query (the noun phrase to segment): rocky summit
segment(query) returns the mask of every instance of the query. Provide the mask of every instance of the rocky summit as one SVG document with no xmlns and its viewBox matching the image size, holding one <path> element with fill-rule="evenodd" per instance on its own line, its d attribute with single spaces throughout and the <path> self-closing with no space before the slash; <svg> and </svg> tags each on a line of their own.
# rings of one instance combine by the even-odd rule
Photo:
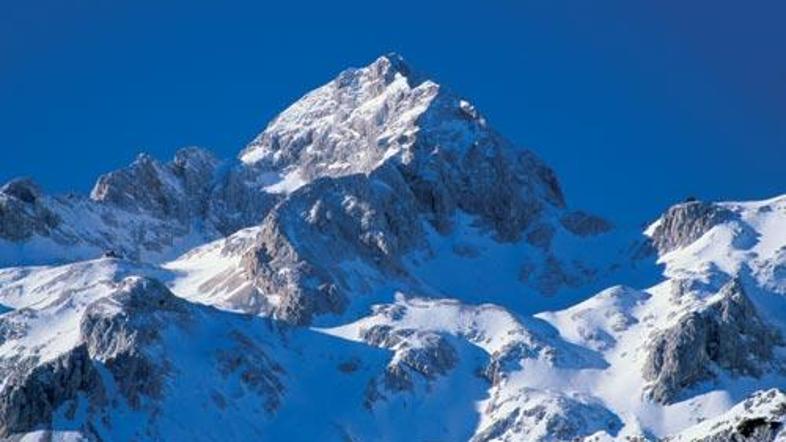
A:
<svg viewBox="0 0 786 442">
<path fill-rule="evenodd" d="M 29 178 L 14 179 L 0 190 L 0 439 L 22 441 L 181 440 L 398 441 L 761 441 L 786 440 L 786 300 L 786 196 L 751 202 L 686 201 L 670 208 L 641 232 L 569 205 L 554 171 L 531 151 L 508 140 L 467 100 L 391 53 L 362 68 L 349 69 L 285 109 L 233 159 L 220 159 L 197 146 L 178 150 L 169 162 L 143 154 L 127 167 L 100 176 L 89 195 L 47 195 Z"/>
</svg>

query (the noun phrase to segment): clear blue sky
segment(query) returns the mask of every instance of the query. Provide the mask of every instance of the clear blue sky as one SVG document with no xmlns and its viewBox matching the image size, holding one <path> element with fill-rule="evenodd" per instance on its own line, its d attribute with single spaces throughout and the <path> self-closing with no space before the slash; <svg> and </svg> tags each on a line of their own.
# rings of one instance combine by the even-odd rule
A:
<svg viewBox="0 0 786 442">
<path fill-rule="evenodd" d="M 58 1 L 0 2 L 0 181 L 19 175 L 33 176 L 48 192 L 88 191 L 98 174 L 125 165 L 141 150 L 167 160 L 179 146 L 201 145 L 224 157 L 233 156 L 277 113 L 308 90 L 328 81 L 345 67 L 364 65 L 388 50 L 399 52 L 413 65 L 473 101 L 495 126 L 515 142 L 532 148 L 557 170 L 570 204 L 626 221 L 643 221 L 671 203 L 690 195 L 711 199 L 760 199 L 786 191 L 786 3 L 779 1 L 745 2 L 707 1 L 443 1 L 344 2 L 122 1 Z"/>
</svg>

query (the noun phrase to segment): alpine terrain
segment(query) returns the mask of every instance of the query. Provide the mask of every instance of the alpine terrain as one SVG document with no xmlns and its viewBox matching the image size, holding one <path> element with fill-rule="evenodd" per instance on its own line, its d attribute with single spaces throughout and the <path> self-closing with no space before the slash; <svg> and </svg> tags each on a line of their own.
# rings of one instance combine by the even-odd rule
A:
<svg viewBox="0 0 786 442">
<path fill-rule="evenodd" d="M 198 148 L 183 148 L 167 163 L 142 153 L 131 165 L 99 177 L 90 195 L 45 195 L 30 178 L 11 180 L 0 191 L 0 437 L 17 441 L 557 441 L 786 441 L 786 354 L 786 196 L 755 202 L 684 201 L 671 207 L 643 231 L 627 229 L 568 204 L 555 174 L 538 156 L 502 137 L 470 102 L 411 67 L 398 55 L 385 55 L 364 68 L 349 69 L 288 107 L 230 161 Z"/>
</svg>

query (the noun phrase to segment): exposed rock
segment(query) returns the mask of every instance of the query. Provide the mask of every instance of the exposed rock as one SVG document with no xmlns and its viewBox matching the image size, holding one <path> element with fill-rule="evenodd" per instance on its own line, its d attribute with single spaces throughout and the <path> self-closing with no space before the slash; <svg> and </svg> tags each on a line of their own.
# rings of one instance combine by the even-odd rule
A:
<svg viewBox="0 0 786 442">
<path fill-rule="evenodd" d="M 383 272 L 393 274 L 400 271 L 400 256 L 419 241 L 423 234 L 415 210 L 412 197 L 396 170 L 382 167 L 369 176 L 354 175 L 337 178 L 322 178 L 300 189 L 274 209 L 266 218 L 257 237 L 257 243 L 246 255 L 243 260 L 246 271 L 254 280 L 261 293 L 280 296 L 281 302 L 276 311 L 276 318 L 298 324 L 308 323 L 314 314 L 341 313 L 348 301 L 346 292 L 348 288 L 341 263 L 357 259 L 370 263 Z"/>
<path fill-rule="evenodd" d="M 526 241 L 534 246 L 548 251 L 555 232 L 555 228 L 548 224 L 542 224 L 537 226 L 536 226 L 529 231 L 526 236 Z"/>
<path fill-rule="evenodd" d="M 206 374 L 200 371 L 192 372 L 193 348 L 202 353 L 196 360 L 213 376 L 222 375 L 227 379 L 212 379 L 204 384 L 233 389 L 233 399 L 238 399 L 238 390 L 255 394 L 250 400 L 272 413 L 282 401 L 284 387 L 280 379 L 284 369 L 268 356 L 266 343 L 260 341 L 255 328 L 238 327 L 249 321 L 206 307 L 193 305 L 175 296 L 158 280 L 137 276 L 126 277 L 115 283 L 112 279 L 86 282 L 84 287 L 79 286 L 82 277 L 110 269 L 119 263 L 97 260 L 75 267 L 67 265 L 65 272 L 52 275 L 52 281 L 39 281 L 42 287 L 59 292 L 62 287 L 68 288 L 59 297 L 50 299 L 42 309 L 21 308 L 0 317 L 0 332 L 8 339 L 15 339 L 19 356 L 0 358 L 0 438 L 13 433 L 21 438 L 26 432 L 41 431 L 41 437 L 59 437 L 65 429 L 89 440 L 99 440 L 109 434 L 121 439 L 131 433 L 116 433 L 118 422 L 130 415 L 142 417 L 135 424 L 134 437 L 160 439 L 156 422 L 172 391 L 202 399 L 212 396 L 184 390 L 200 384 Z M 67 329 L 52 334 L 56 338 L 43 338 L 46 344 L 24 347 L 48 326 L 41 318 L 55 317 L 59 320 L 65 314 Z M 196 337 L 205 333 L 219 333 L 218 344 L 201 340 L 184 344 L 186 351 L 171 347 L 180 345 L 179 339 Z M 74 347 L 49 360 L 42 360 L 49 352 L 62 350 L 67 344 Z M 172 435 L 189 429 L 175 429 L 166 434 Z"/>
<path fill-rule="evenodd" d="M 31 204 L 36 202 L 36 200 L 40 197 L 41 193 L 40 189 L 36 183 L 30 178 L 18 178 L 10 181 L 0 188 L 0 193 L 13 197 L 25 203 Z"/>
<path fill-rule="evenodd" d="M 209 152 L 195 148 L 187 148 L 178 151 L 173 162 L 166 164 L 162 164 L 147 154 L 140 154 L 130 166 L 104 175 L 99 178 L 91 193 L 92 200 L 111 204 L 132 212 L 145 212 L 159 218 L 175 218 L 182 221 L 193 215 L 204 215 L 213 178 L 218 162 Z"/>
<path fill-rule="evenodd" d="M 364 341 L 371 345 L 392 350 L 396 353 L 394 360 L 388 367 L 384 379 L 385 388 L 394 391 L 409 390 L 413 388 L 412 372 L 416 373 L 431 381 L 438 376 L 444 375 L 458 363 L 458 354 L 451 344 L 442 336 L 435 333 L 419 331 L 408 329 L 396 329 L 388 325 L 376 325 L 362 332 L 361 337 Z"/>
<path fill-rule="evenodd" d="M 786 435 L 786 394 L 776 388 L 765 391 L 759 391 L 727 412 L 710 420 L 698 424 L 666 439 L 670 442 L 684 441 L 699 442 L 769 442 L 782 440 Z"/>
<path fill-rule="evenodd" d="M 118 259 L 122 258 L 121 254 L 115 251 L 110 249 L 103 252 L 101 257 L 103 258 Z"/>
<path fill-rule="evenodd" d="M 266 215 L 282 197 L 282 195 L 268 193 L 257 184 L 262 171 L 241 164 L 230 168 L 222 175 L 217 180 L 211 190 L 208 201 L 208 216 L 215 228 L 224 235 L 229 235 L 242 228 L 260 224 Z"/>
<path fill-rule="evenodd" d="M 187 207 L 187 213 L 194 215 L 204 215 L 208 208 L 208 201 L 214 182 L 216 171 L 220 162 L 209 151 L 195 147 L 181 148 L 176 152 L 173 160 L 168 166 L 174 176 L 179 179 Z"/>
<path fill-rule="evenodd" d="M 472 438 L 471 442 L 486 442 L 504 440 L 503 437 L 508 433 L 512 434 L 521 433 L 523 430 L 523 425 L 518 421 L 521 413 L 521 408 L 516 408 L 504 416 L 494 420 L 491 424 L 479 432 Z"/>
<path fill-rule="evenodd" d="M 506 345 L 500 350 L 491 355 L 491 360 L 482 373 L 485 378 L 494 385 L 498 385 L 508 373 L 520 367 L 523 360 L 528 359 L 535 359 L 540 355 L 542 348 L 522 341 L 517 341 Z"/>
<path fill-rule="evenodd" d="M 258 183 L 260 171 L 241 165 L 226 169 L 207 151 L 192 147 L 178 150 L 172 162 L 162 163 L 143 153 L 128 167 L 100 176 L 89 198 L 72 194 L 50 197 L 41 194 L 36 185 L 27 179 L 14 180 L 3 187 L 0 193 L 0 239 L 22 242 L 36 235 L 44 238 L 54 246 L 42 253 L 24 254 L 22 263 L 46 264 L 67 259 L 97 257 L 104 250 L 112 250 L 127 259 L 139 259 L 143 256 L 161 254 L 177 246 L 178 240 L 190 234 L 207 238 L 231 234 L 239 229 L 260 223 L 264 216 L 280 197 L 265 191 Z"/>
<path fill-rule="evenodd" d="M 161 283 L 152 279 L 137 277 L 130 277 L 123 280 L 115 293 L 90 305 L 86 311 L 80 324 L 80 331 L 91 357 L 105 365 L 112 375 L 119 389 L 132 407 L 138 407 L 143 396 L 154 398 L 161 397 L 166 370 L 166 361 L 151 356 L 145 349 L 159 337 L 159 333 L 170 323 L 185 320 L 186 308 L 183 301 L 177 298 Z"/>
<path fill-rule="evenodd" d="M 610 222 L 600 217 L 586 213 L 582 211 L 574 211 L 563 215 L 560 219 L 560 223 L 571 232 L 579 236 L 592 236 L 604 233 L 612 229 L 613 227 Z"/>
<path fill-rule="evenodd" d="M 413 72 L 398 55 L 390 55 L 380 58 L 366 68 L 346 70 L 335 80 L 307 95 L 279 115 L 240 155 L 243 161 L 263 170 L 276 170 L 296 173 L 306 181 L 325 176 L 341 176 L 370 172 L 386 162 L 397 165 L 416 199 L 420 210 L 441 232 L 450 227 L 450 216 L 457 209 L 479 216 L 504 240 L 516 239 L 546 206 L 563 207 L 563 197 L 554 173 L 530 152 L 516 148 L 486 125 L 486 121 L 468 102 Z"/>
<path fill-rule="evenodd" d="M 440 92 L 418 121 L 421 128 L 413 145 L 398 161 L 405 177 L 417 199 L 421 210 L 438 230 L 443 231 L 450 227 L 450 219 L 456 209 L 475 215 L 496 233 L 499 240 L 511 241 L 519 238 L 523 230 L 532 224 L 547 207 L 562 207 L 564 203 L 561 191 L 552 171 L 530 152 L 516 148 L 487 127 L 484 119 L 468 120 L 454 114 L 463 101 L 447 92 Z"/>
<path fill-rule="evenodd" d="M 322 176 L 339 176 L 371 171 L 382 160 L 389 149 L 413 141 L 403 131 L 410 128 L 420 112 L 405 113 L 409 109 L 422 110 L 437 92 L 434 83 L 417 84 L 409 79 L 410 70 L 400 57 L 392 55 L 380 58 L 365 68 L 345 70 L 334 80 L 306 95 L 275 118 L 268 126 L 239 156 L 244 162 L 262 168 L 284 171 L 297 166 L 304 179 L 309 180 Z"/>
<path fill-rule="evenodd" d="M 271 413 L 279 407 L 283 398 L 284 387 L 278 376 L 283 373 L 283 368 L 269 357 L 259 345 L 239 332 L 235 332 L 230 335 L 236 346 L 228 351 L 220 351 L 217 355 L 220 373 L 225 376 L 237 375 L 238 381 L 259 395 L 264 401 L 264 408 Z"/>
<path fill-rule="evenodd" d="M 699 382 L 713 378 L 717 369 L 723 370 L 733 375 L 760 376 L 774 361 L 773 348 L 782 342 L 779 333 L 762 320 L 738 280 L 733 280 L 721 289 L 718 300 L 684 315 L 677 324 L 662 332 L 651 342 L 643 373 L 645 379 L 651 382 L 647 392 L 655 401 L 666 404 L 675 400 L 683 390 Z"/>
<path fill-rule="evenodd" d="M 511 442 L 523 440 L 540 441 L 566 441 L 581 440 L 585 437 L 600 432 L 604 432 L 611 436 L 615 436 L 623 426 L 619 418 L 600 404 L 580 395 L 539 392 L 533 389 L 523 388 L 515 396 L 494 397 L 487 412 L 501 415 L 492 424 L 480 431 L 472 438 L 472 442 L 481 442 L 500 441 Z"/>
<path fill-rule="evenodd" d="M 670 207 L 662 217 L 652 233 L 651 240 L 658 251 L 662 254 L 683 246 L 690 244 L 702 236 L 713 227 L 724 222 L 734 219 L 734 213 L 727 209 L 712 203 L 697 201 L 690 201 Z"/>
<path fill-rule="evenodd" d="M 25 178 L 11 180 L 0 189 L 0 239 L 5 239 L 11 241 L 23 241 L 35 234 L 46 235 L 60 223 L 59 217 L 39 201 L 41 197 L 40 189 L 32 180 Z"/>
<path fill-rule="evenodd" d="M 18 339 L 24 336 L 27 330 L 27 326 L 25 320 L 30 317 L 35 315 L 34 311 L 27 309 L 14 311 L 14 314 L 0 316 L 0 346 L 8 340 Z M 6 313 L 6 311 L 2 311 L 2 313 Z"/>
<path fill-rule="evenodd" d="M 544 264 L 537 275 L 533 285 L 537 290 L 546 295 L 553 295 L 558 292 L 561 288 L 573 286 L 581 282 L 581 276 L 575 274 L 567 270 L 560 261 L 553 254 L 547 255 Z"/>
<path fill-rule="evenodd" d="M 102 394 L 100 379 L 90 359 L 85 345 L 77 347 L 50 361 L 39 364 L 30 370 L 25 369 L 26 364 L 19 365 L 22 369 L 6 375 L 4 382 L 3 391 L 0 395 L 0 436 L 4 437 L 16 433 L 22 433 L 50 425 L 53 412 L 59 407 L 68 401 L 76 399 L 79 393 L 84 393 L 88 396 Z"/>
<path fill-rule="evenodd" d="M 129 211 L 147 210 L 157 215 L 168 216 L 181 216 L 179 204 L 181 200 L 177 196 L 179 192 L 171 176 L 164 166 L 147 154 L 140 154 L 128 168 L 110 172 L 100 177 L 91 192 L 91 198 L 96 201 L 111 203 Z"/>
<path fill-rule="evenodd" d="M 61 273 L 56 265 L 0 271 L 0 296 L 10 311 L 0 306 L 0 378 L 0 423 L 23 432 L 41 428 L 43 437 L 60 438 L 48 422 L 75 414 L 73 433 L 107 434 L 109 438 L 237 440 L 281 437 L 298 418 L 309 420 L 308 436 L 376 439 L 466 440 L 475 431 L 477 441 L 616 439 L 669 432 L 683 420 L 652 419 L 663 407 L 635 402 L 629 407 L 612 397 L 619 361 L 641 361 L 633 350 L 642 330 L 656 330 L 641 373 L 627 373 L 637 386 L 643 374 L 652 400 L 669 405 L 697 383 L 718 378 L 718 390 L 737 391 L 727 377 L 764 375 L 779 367 L 780 335 L 761 319 L 739 283 L 730 284 L 714 296 L 704 296 L 733 266 L 749 264 L 758 289 L 783 294 L 784 253 L 769 253 L 777 241 L 779 202 L 713 204 L 690 201 L 672 208 L 651 230 L 650 246 L 664 253 L 689 244 L 720 223 L 732 222 L 733 252 L 723 256 L 724 244 L 706 252 L 706 265 L 682 268 L 682 262 L 664 262 L 673 285 L 654 285 L 655 303 L 647 293 L 619 287 L 602 292 L 573 309 L 527 316 L 539 304 L 517 296 L 556 295 L 616 271 L 607 259 L 580 248 L 606 239 L 604 252 L 618 249 L 616 238 L 582 239 L 607 232 L 612 225 L 598 217 L 567 208 L 555 174 L 532 153 L 517 147 L 495 132 L 472 104 L 416 73 L 399 57 L 390 55 L 365 68 L 349 70 L 288 108 L 242 153 L 239 162 L 221 163 L 200 148 L 182 149 L 170 163 L 142 155 L 129 167 L 100 177 L 91 198 L 43 196 L 33 183 L 21 179 L 0 188 L 0 238 L 17 242 L 3 259 L 15 265 L 16 246 L 45 254 L 60 247 L 63 260 L 92 259 Z M 765 440 L 782 431 L 782 413 L 760 414 L 756 405 L 711 440 Z M 703 396 L 693 401 L 690 419 L 705 419 L 718 408 Z M 317 315 L 343 314 L 312 328 L 291 329 L 279 323 L 306 325 Z M 182 298 L 175 297 L 161 282 L 130 274 L 163 275 Z M 446 422 L 415 429 L 422 416 L 441 415 Z M 604 406 L 600 396 L 611 403 L 629 427 L 620 435 L 621 420 Z M 344 394 L 349 398 L 325 407 L 311 406 Z M 625 273 L 621 272 L 639 287 L 646 278 Z M 174 261 L 170 258 L 198 244 L 203 244 Z M 276 324 L 278 335 L 259 329 Z M 58 359 L 41 359 L 67 348 Z M 781 401 L 769 394 L 760 403 Z M 370 411 L 353 407 L 363 400 Z"/>
<path fill-rule="evenodd" d="M 558 368 L 604 368 L 608 365 L 603 359 L 593 352 L 578 346 L 567 345 L 563 342 L 559 345 L 552 345 L 551 341 L 555 336 L 536 336 L 528 334 L 522 334 L 518 339 L 512 340 L 491 355 L 491 359 L 481 374 L 494 385 L 499 385 L 504 380 L 508 373 L 514 372 L 520 369 L 525 361 L 538 359 Z"/>
<path fill-rule="evenodd" d="M 108 249 L 129 260 L 163 255 L 186 236 L 228 234 L 248 225 L 263 224 L 257 245 L 243 260 L 245 274 L 256 287 L 239 293 L 236 305 L 251 313 L 266 312 L 275 303 L 275 316 L 290 323 L 307 324 L 315 314 L 341 313 L 349 302 L 346 263 L 359 262 L 384 279 L 404 275 L 399 259 L 424 239 L 423 220 L 431 223 L 440 233 L 448 231 L 459 210 L 468 214 L 500 241 L 514 241 L 526 232 L 528 241 L 547 250 L 556 229 L 553 221 L 564 209 L 564 199 L 554 172 L 529 151 L 514 146 L 488 126 L 483 116 L 469 102 L 414 72 L 398 55 L 387 55 L 364 68 L 345 71 L 338 78 L 302 98 L 276 118 L 241 154 L 242 164 L 221 164 L 207 152 L 194 148 L 181 149 L 168 164 L 142 154 L 128 167 L 100 177 L 84 210 L 100 218 L 95 227 L 62 230 L 70 236 L 68 245 L 96 247 L 93 257 Z M 548 295 L 577 280 L 575 274 L 552 259 L 538 276 L 536 287 Z M 300 188 L 270 190 L 294 176 Z M 30 232 L 10 232 L 12 237 L 30 237 Z M 80 219 L 83 214 L 76 210 L 65 218 Z"/>
</svg>

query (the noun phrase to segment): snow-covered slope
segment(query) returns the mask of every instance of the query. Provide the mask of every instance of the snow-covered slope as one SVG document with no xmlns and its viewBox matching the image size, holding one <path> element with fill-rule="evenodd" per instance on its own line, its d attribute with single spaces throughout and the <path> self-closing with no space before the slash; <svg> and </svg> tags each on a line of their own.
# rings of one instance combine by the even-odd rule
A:
<svg viewBox="0 0 786 442">
<path fill-rule="evenodd" d="M 400 56 L 386 55 L 364 68 L 348 70 L 287 108 L 233 160 L 219 161 L 203 149 L 185 148 L 166 164 L 143 154 L 126 168 L 101 176 L 90 196 L 47 196 L 31 180 L 14 180 L 0 191 L 0 304 L 0 436 L 20 440 L 198 440 L 387 441 L 775 440 L 783 434 L 786 340 L 786 197 L 757 202 L 719 203 L 691 201 L 673 206 L 644 232 L 622 228 L 566 204 L 555 175 L 539 158 L 498 135 L 470 102 L 409 67 Z"/>
</svg>

